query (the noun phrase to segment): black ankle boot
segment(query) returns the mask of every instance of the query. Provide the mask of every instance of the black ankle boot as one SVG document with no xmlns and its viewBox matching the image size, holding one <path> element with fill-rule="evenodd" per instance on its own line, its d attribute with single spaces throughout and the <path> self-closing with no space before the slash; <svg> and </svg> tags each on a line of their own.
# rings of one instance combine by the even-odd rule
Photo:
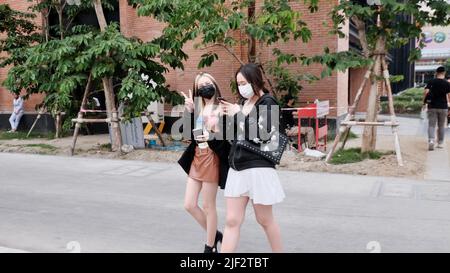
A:
<svg viewBox="0 0 450 273">
<path fill-rule="evenodd" d="M 223 238 L 223 234 L 219 231 L 217 229 L 215 238 L 214 247 L 218 248 L 217 247 L 217 243 L 219 242 L 222 243 Z"/>
<path fill-rule="evenodd" d="M 216 233 L 215 239 L 214 246 L 216 253 L 219 253 L 217 246 L 218 242 L 222 243 L 223 235 L 220 231 L 217 230 Z"/>
<path fill-rule="evenodd" d="M 217 250 L 215 246 L 212 247 L 205 244 L 204 253 L 217 253 Z"/>
</svg>

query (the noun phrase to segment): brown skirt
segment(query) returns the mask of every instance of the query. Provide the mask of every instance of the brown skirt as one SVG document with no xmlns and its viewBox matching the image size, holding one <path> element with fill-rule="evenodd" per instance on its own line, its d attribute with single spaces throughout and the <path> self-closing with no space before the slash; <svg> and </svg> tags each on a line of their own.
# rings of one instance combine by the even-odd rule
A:
<svg viewBox="0 0 450 273">
<path fill-rule="evenodd" d="M 204 182 L 219 183 L 219 159 L 217 155 L 209 147 L 202 149 L 196 146 L 195 151 L 195 155 L 190 167 L 189 177 Z"/>
</svg>

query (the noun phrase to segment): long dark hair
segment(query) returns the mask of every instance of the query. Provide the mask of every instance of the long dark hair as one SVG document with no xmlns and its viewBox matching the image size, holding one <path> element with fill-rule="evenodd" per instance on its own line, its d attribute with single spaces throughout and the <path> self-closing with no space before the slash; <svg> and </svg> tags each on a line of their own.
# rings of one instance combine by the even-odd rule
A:
<svg viewBox="0 0 450 273">
<path fill-rule="evenodd" d="M 263 78 L 262 72 L 259 66 L 259 65 L 252 63 L 247 63 L 249 64 L 242 65 L 237 71 L 235 75 L 236 84 L 236 88 L 238 85 L 237 80 L 237 76 L 240 72 L 241 73 L 247 81 L 249 83 L 250 83 L 253 89 L 255 94 L 259 97 L 260 97 L 259 91 L 261 90 L 265 93 L 269 93 L 269 91 L 265 88 L 265 84 Z M 241 98 L 242 100 L 242 96 L 239 94 Z"/>
</svg>

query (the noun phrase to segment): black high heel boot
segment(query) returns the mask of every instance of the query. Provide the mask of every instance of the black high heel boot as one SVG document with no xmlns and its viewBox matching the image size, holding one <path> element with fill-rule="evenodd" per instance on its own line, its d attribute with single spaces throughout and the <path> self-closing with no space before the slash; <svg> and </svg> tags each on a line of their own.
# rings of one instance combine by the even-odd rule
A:
<svg viewBox="0 0 450 273">
<path fill-rule="evenodd" d="M 218 242 L 222 243 L 223 238 L 223 234 L 219 231 L 217 229 L 216 233 L 214 245 L 212 247 L 205 244 L 204 254 L 205 253 L 219 253 L 217 247 Z"/>
<path fill-rule="evenodd" d="M 216 233 L 214 245 L 214 247 L 218 253 L 217 246 L 218 242 L 222 243 L 223 238 L 223 234 L 219 231 L 217 229 Z"/>
<path fill-rule="evenodd" d="M 205 243 L 204 253 L 217 253 L 217 249 L 214 245 L 213 247 L 209 246 L 206 244 Z"/>
</svg>

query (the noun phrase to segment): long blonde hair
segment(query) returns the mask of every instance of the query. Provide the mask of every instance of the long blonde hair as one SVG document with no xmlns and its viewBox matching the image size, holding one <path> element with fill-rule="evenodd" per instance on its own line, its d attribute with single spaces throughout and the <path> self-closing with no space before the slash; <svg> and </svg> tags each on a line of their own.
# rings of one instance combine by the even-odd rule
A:
<svg viewBox="0 0 450 273">
<path fill-rule="evenodd" d="M 219 103 L 218 97 L 222 96 L 218 85 L 216 80 L 209 73 L 201 72 L 200 72 L 196 77 L 194 81 L 193 91 L 194 97 L 198 97 L 199 96 L 198 91 L 198 83 L 201 77 L 206 77 L 211 80 L 215 87 L 215 93 L 213 97 L 214 103 L 214 105 L 218 105 Z M 200 106 L 200 109 L 203 110 L 203 108 L 205 105 L 205 100 L 203 97 L 201 100 L 202 102 Z"/>
</svg>

